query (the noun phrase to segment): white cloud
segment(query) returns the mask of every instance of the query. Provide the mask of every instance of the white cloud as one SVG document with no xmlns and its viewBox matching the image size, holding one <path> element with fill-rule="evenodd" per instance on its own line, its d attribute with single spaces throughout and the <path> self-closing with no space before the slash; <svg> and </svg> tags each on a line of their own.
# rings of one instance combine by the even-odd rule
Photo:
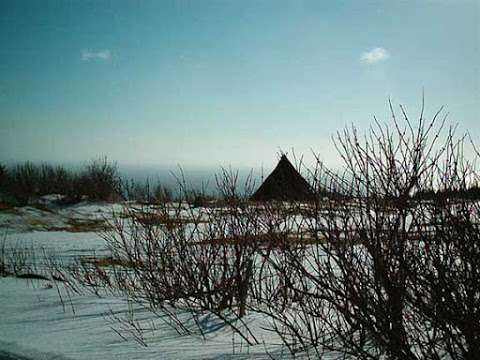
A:
<svg viewBox="0 0 480 360">
<path fill-rule="evenodd" d="M 111 58 L 111 52 L 109 49 L 105 49 L 97 51 L 93 51 L 88 49 L 84 49 L 83 51 L 82 49 L 81 57 L 82 61 L 90 61 L 94 60 L 103 61 L 109 61 Z"/>
<path fill-rule="evenodd" d="M 374 64 L 385 61 L 386 60 L 390 57 L 390 55 L 386 49 L 379 47 L 378 47 L 366 52 L 365 52 L 361 55 L 360 59 L 363 63 L 368 64 Z"/>
</svg>

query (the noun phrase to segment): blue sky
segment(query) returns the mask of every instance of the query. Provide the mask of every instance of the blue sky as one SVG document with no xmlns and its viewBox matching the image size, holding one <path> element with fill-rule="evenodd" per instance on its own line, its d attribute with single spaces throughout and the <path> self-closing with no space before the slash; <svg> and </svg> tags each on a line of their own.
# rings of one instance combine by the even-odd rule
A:
<svg viewBox="0 0 480 360">
<path fill-rule="evenodd" d="M 0 161 L 35 161 L 78 162 L 102 155 L 126 164 L 205 166 L 229 165 L 254 167 L 275 162 L 278 149 L 295 149 L 297 153 L 319 152 L 326 163 L 335 163 L 337 157 L 330 138 L 333 133 L 352 123 L 362 130 L 370 126 L 374 113 L 379 119 L 388 120 L 387 98 L 406 105 L 412 116 L 418 115 L 423 88 L 429 115 L 445 104 L 451 120 L 480 143 L 479 107 L 480 103 L 480 2 L 467 0 L 341 1 L 120 1 L 2 1 L 0 5 Z"/>
</svg>

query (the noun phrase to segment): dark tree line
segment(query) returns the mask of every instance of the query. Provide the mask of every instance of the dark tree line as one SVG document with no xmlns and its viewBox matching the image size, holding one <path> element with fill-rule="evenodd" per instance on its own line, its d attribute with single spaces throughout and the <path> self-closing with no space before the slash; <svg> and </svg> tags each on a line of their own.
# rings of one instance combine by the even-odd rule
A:
<svg viewBox="0 0 480 360">
<path fill-rule="evenodd" d="M 14 205 L 25 205 L 43 195 L 50 194 L 57 194 L 64 195 L 66 204 L 80 201 L 83 197 L 93 200 L 107 201 L 118 200 L 121 193 L 121 182 L 116 164 L 105 159 L 101 158 L 90 162 L 78 171 L 70 170 L 60 165 L 55 166 L 46 163 L 36 164 L 29 162 L 21 163 L 10 166 L 0 165 L 0 195 L 4 202 Z"/>
</svg>

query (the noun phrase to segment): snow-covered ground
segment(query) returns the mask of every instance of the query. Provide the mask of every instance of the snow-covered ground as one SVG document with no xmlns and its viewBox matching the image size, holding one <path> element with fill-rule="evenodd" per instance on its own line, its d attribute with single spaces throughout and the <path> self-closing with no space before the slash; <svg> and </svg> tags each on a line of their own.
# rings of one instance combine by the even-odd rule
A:
<svg viewBox="0 0 480 360">
<path fill-rule="evenodd" d="M 96 204 L 85 202 L 70 206 L 62 207 L 51 204 L 40 203 L 35 206 L 17 207 L 0 211 L 0 231 L 11 232 L 46 231 L 59 231 L 64 230 L 77 232 L 100 225 L 102 221 L 109 218 L 112 212 L 121 210 L 122 204 Z"/>
<path fill-rule="evenodd" d="M 147 347 L 141 345 L 126 333 L 124 339 L 111 329 L 119 325 L 113 322 L 109 314 L 114 313 L 118 316 L 126 316 L 128 306 L 122 300 L 113 298 L 100 298 L 93 296 L 73 296 L 70 302 L 64 294 L 63 304 L 55 287 L 50 287 L 48 282 L 42 281 L 31 283 L 21 279 L 9 278 L 0 278 L 0 359 L 74 359 L 270 359 L 265 350 L 277 358 L 283 358 L 281 348 L 268 344 L 269 338 L 265 339 L 267 345 L 248 346 L 225 328 L 217 329 L 213 321 L 205 340 L 194 336 L 180 336 L 167 324 L 155 319 L 155 332 L 145 334 Z M 135 316 L 144 317 L 148 314 L 137 311 Z"/>
<path fill-rule="evenodd" d="M 112 321 L 111 313 L 120 317 L 129 316 L 129 305 L 119 298 L 88 295 L 73 295 L 69 298 L 60 284 L 58 288 L 53 281 L 19 279 L 12 277 L 0 277 L 0 360 L 77 359 L 266 359 L 287 357 L 287 352 L 269 332 L 259 330 L 262 345 L 249 346 L 228 328 L 221 327 L 210 318 L 204 318 L 206 337 L 178 335 L 175 330 L 159 318 L 141 310 L 134 311 L 143 323 L 151 325 L 153 320 L 155 331 L 146 333 L 146 347 L 133 339 L 128 333 L 118 334 L 112 328 L 119 330 L 118 323 Z M 63 261 L 67 261 L 79 255 L 102 254 L 107 249 L 101 237 L 89 227 L 92 223 L 87 221 L 107 219 L 112 212 L 120 210 L 120 205 L 83 204 L 62 208 L 43 208 L 31 207 L 17 208 L 0 212 L 0 235 L 7 247 L 31 247 L 45 250 Z M 258 316 L 247 320 L 260 330 L 262 321 Z M 79 226 L 83 220 L 88 226 Z"/>
</svg>

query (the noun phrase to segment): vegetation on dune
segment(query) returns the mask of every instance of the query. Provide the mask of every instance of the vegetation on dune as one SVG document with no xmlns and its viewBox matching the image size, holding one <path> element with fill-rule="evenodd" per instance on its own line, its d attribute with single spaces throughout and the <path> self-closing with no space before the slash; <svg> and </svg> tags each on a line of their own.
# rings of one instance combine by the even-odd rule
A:
<svg viewBox="0 0 480 360">
<path fill-rule="evenodd" d="M 55 166 L 47 163 L 36 164 L 31 162 L 20 163 L 9 166 L 0 163 L 0 210 L 17 206 L 32 205 L 39 206 L 38 201 L 41 196 L 55 194 L 62 196 L 54 202 L 58 204 L 68 205 L 85 200 L 94 201 L 113 202 L 124 200 L 133 201 L 144 204 L 155 204 L 183 200 L 196 207 L 211 206 L 219 199 L 208 193 L 204 185 L 199 189 L 189 189 L 185 193 L 186 183 L 181 173 L 182 180 L 178 179 L 181 188 L 178 192 L 183 194 L 178 196 L 173 190 L 163 185 L 158 181 L 154 184 L 148 179 L 143 182 L 125 179 L 121 177 L 116 162 L 110 162 L 106 157 L 92 160 L 78 171 L 68 169 L 60 165 Z"/>
<path fill-rule="evenodd" d="M 42 195 L 55 194 L 64 195 L 61 201 L 65 204 L 77 202 L 84 198 L 96 201 L 107 201 L 118 200 L 121 194 L 120 181 L 117 165 L 104 158 L 100 158 L 92 161 L 79 171 L 68 170 L 62 166 L 54 166 L 46 163 L 38 164 L 27 162 L 10 166 L 0 165 L 0 201 L 4 203 L 19 206 L 30 204 Z"/>
</svg>

